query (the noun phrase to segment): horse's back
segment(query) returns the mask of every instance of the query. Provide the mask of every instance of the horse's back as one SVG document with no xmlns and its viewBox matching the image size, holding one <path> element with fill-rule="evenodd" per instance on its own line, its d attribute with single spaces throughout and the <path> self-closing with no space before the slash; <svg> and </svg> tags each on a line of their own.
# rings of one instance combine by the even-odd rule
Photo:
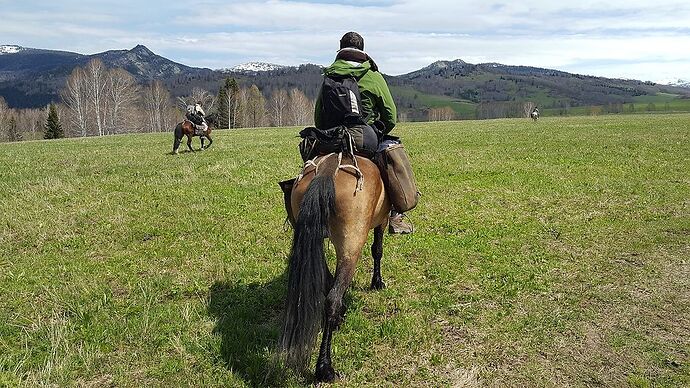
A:
<svg viewBox="0 0 690 388">
<path fill-rule="evenodd" d="M 362 157 L 357 157 L 358 167 L 362 173 L 363 179 L 361 192 L 357 190 L 358 181 L 356 173 L 350 168 L 343 169 L 336 175 L 336 218 L 360 218 L 364 220 L 369 219 L 368 230 L 382 223 L 388 216 L 388 210 L 382 211 L 385 206 L 390 207 L 379 168 L 374 162 L 369 159 Z"/>
<path fill-rule="evenodd" d="M 335 175 L 335 212 L 333 222 L 340 222 L 360 224 L 368 230 L 383 223 L 387 218 L 390 207 L 390 203 L 386 195 L 380 172 L 376 164 L 369 159 L 362 157 L 357 157 L 357 165 L 362 174 L 362 191 L 358 190 L 358 177 L 354 169 L 349 167 L 342 168 L 338 167 L 338 171 Z M 304 173 L 303 179 L 296 183 L 293 189 L 291 203 L 294 214 L 299 214 L 299 207 L 306 191 L 314 177 L 314 167 L 310 167 Z M 342 161 L 341 166 L 354 165 L 350 159 L 346 158 Z M 316 163 L 321 160 L 317 158 Z"/>
</svg>

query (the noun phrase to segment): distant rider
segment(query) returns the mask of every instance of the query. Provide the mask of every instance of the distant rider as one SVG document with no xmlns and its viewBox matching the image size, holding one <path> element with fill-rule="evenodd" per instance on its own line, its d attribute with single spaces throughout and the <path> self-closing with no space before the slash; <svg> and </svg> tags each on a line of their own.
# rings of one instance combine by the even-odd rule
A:
<svg viewBox="0 0 690 388">
<path fill-rule="evenodd" d="M 205 113 L 202 107 L 202 102 L 200 101 L 195 104 L 187 106 L 187 112 L 185 116 L 188 120 L 194 124 L 195 128 L 195 135 L 204 135 L 208 128 L 205 118 Z"/>
</svg>

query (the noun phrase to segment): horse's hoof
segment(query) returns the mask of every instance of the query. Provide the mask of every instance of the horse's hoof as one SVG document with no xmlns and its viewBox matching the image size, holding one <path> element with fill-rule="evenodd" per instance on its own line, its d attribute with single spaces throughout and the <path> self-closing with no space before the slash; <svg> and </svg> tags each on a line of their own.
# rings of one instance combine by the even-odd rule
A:
<svg viewBox="0 0 690 388">
<path fill-rule="evenodd" d="M 371 286 L 371 290 L 382 290 L 386 288 L 386 284 L 381 280 L 377 280 L 379 281 L 372 281 Z"/>
<path fill-rule="evenodd" d="M 315 376 L 317 381 L 320 382 L 331 383 L 335 381 L 337 377 L 337 375 L 333 368 L 330 364 L 324 364 L 320 365 L 317 365 L 316 370 Z"/>
</svg>

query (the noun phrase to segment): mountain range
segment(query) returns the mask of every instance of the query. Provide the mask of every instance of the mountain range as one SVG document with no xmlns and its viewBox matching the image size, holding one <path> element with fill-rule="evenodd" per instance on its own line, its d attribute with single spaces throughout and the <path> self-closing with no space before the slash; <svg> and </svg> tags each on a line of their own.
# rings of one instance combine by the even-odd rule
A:
<svg viewBox="0 0 690 388">
<path fill-rule="evenodd" d="M 399 76 L 386 76 L 400 111 L 414 117 L 422 115 L 428 108 L 450 106 L 460 117 L 473 114 L 476 105 L 482 103 L 496 103 L 516 101 L 532 101 L 540 106 L 553 108 L 628 103 L 642 96 L 652 96 L 662 93 L 690 98 L 690 88 L 634 80 L 614 79 L 574 74 L 556 70 L 522 66 L 512 66 L 495 63 L 473 64 L 459 60 L 439 61 L 421 69 Z M 102 60 L 107 67 L 118 67 L 130 72 L 142 85 L 156 79 L 164 82 L 175 96 L 186 95 L 196 86 L 215 92 L 226 77 L 235 77 L 241 85 L 256 84 L 267 97 L 276 89 L 298 88 L 311 98 L 315 97 L 321 82 L 322 67 L 316 65 L 286 66 L 254 62 L 226 69 L 216 70 L 187 66 L 157 55 L 141 44 L 129 50 L 113 50 L 91 55 L 70 52 L 29 48 L 13 45 L 0 46 L 0 94 L 10 106 L 18 108 L 45 106 L 49 102 L 59 100 L 59 93 L 72 70 L 95 58 Z"/>
</svg>

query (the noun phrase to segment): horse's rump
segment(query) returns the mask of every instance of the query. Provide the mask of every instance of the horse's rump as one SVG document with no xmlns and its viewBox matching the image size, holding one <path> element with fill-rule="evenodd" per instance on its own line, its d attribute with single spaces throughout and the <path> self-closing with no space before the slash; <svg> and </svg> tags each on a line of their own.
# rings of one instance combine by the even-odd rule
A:
<svg viewBox="0 0 690 388">
<path fill-rule="evenodd" d="M 366 225 L 366 231 L 384 222 L 387 217 L 388 211 L 382 212 L 383 216 L 375 214 L 377 209 L 390 205 L 384 189 L 383 182 L 379 169 L 375 163 L 369 159 L 361 156 L 356 156 L 359 169 L 362 174 L 362 191 L 357 189 L 359 183 L 357 174 L 349 166 L 355 165 L 349 157 L 343 159 L 339 166 L 337 154 L 331 154 L 319 157 L 313 161 L 317 164 L 325 158 L 331 158 L 318 166 L 319 173 L 334 175 L 335 193 L 335 220 L 341 220 L 362 219 L 371 220 L 371 224 Z M 298 215 L 302 199 L 317 170 L 315 166 L 305 167 L 300 179 L 295 182 L 292 188 L 291 197 L 292 215 Z"/>
</svg>

